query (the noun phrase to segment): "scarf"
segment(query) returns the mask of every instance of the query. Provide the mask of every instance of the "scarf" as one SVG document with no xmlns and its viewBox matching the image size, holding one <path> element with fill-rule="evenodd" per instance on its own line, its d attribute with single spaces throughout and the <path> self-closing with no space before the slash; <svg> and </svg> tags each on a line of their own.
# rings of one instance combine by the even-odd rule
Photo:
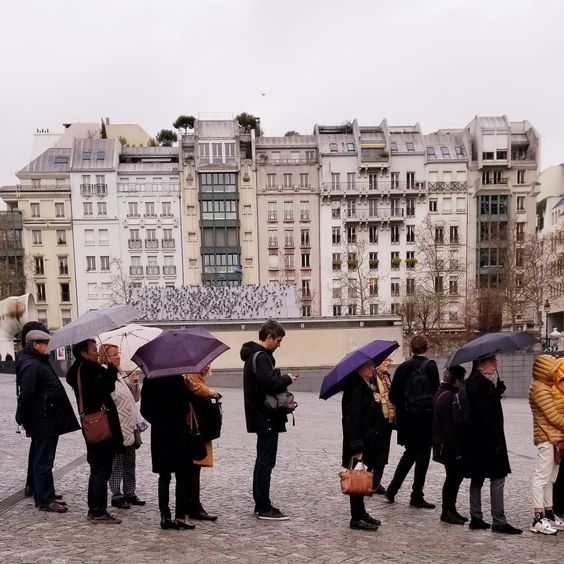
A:
<svg viewBox="0 0 564 564">
<path fill-rule="evenodd" d="M 482 368 L 478 368 L 478 370 L 487 380 L 491 382 L 494 386 L 495 387 L 497 383 L 498 376 L 496 371 L 491 374 L 485 372 Z"/>
<path fill-rule="evenodd" d="M 376 372 L 371 381 L 371 386 L 374 395 L 375 401 L 381 405 L 384 418 L 389 420 L 390 424 L 395 422 L 395 408 L 389 400 L 389 391 L 391 384 L 391 380 L 389 372 L 385 371 L 381 373 Z"/>
</svg>

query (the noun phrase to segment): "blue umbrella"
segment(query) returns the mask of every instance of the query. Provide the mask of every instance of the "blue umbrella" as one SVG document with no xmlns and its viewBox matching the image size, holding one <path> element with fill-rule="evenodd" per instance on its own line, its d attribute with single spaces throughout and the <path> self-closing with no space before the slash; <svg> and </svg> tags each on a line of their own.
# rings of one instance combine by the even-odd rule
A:
<svg viewBox="0 0 564 564">
<path fill-rule="evenodd" d="M 375 340 L 346 355 L 339 362 L 324 378 L 321 386 L 320 399 L 327 399 L 339 392 L 343 390 L 344 381 L 348 375 L 352 373 L 368 361 L 372 361 L 375 365 L 379 365 L 383 360 L 399 347 L 398 341 L 391 341 Z"/>
<path fill-rule="evenodd" d="M 144 345 L 138 348 L 132 359 L 142 370 L 146 377 L 154 377 L 175 375 L 185 373 L 199 373 L 214 360 L 224 352 L 230 348 L 203 328 L 188 328 L 190 329 L 170 330 L 164 331 L 158 336 Z"/>
<path fill-rule="evenodd" d="M 500 353 L 510 353 L 527 347 L 533 345 L 536 341 L 535 337 L 526 332 L 520 331 L 501 331 L 503 332 L 488 333 L 466 344 L 454 351 L 446 363 L 446 368 L 462 364 Z"/>
</svg>

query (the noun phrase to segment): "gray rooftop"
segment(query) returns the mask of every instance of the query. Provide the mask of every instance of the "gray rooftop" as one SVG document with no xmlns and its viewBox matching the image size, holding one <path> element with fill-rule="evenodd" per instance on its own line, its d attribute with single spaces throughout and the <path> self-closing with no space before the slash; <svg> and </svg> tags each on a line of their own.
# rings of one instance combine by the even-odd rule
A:
<svg viewBox="0 0 564 564">
<path fill-rule="evenodd" d="M 75 139 L 73 150 L 73 163 L 72 167 L 73 171 L 78 170 L 90 171 L 103 170 L 110 170 L 116 168 L 116 153 L 118 141 L 111 139 Z"/>
<path fill-rule="evenodd" d="M 51 148 L 41 154 L 35 159 L 17 173 L 17 175 L 29 173 L 46 173 L 69 172 L 70 168 L 71 153 L 71 149 L 65 148 Z"/>
</svg>

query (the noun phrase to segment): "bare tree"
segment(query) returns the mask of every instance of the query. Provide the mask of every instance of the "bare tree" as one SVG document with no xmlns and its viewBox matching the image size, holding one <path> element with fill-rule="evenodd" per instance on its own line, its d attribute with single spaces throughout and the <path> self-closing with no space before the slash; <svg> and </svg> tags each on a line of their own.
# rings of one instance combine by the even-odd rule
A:
<svg viewBox="0 0 564 564">
<path fill-rule="evenodd" d="M 112 269 L 114 273 L 111 279 L 110 286 L 110 305 L 123 305 L 131 303 L 135 289 L 131 279 L 124 267 L 121 259 L 113 257 L 110 262 Z"/>
</svg>

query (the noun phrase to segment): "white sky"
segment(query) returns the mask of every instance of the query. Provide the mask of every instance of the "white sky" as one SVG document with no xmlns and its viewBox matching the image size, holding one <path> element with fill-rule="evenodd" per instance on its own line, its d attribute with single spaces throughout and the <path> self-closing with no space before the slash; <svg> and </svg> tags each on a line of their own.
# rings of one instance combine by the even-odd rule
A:
<svg viewBox="0 0 564 564">
<path fill-rule="evenodd" d="M 29 162 L 33 134 L 38 127 L 59 131 L 64 121 L 98 121 L 107 115 L 113 123 L 139 122 L 152 136 L 162 128 L 170 128 L 177 115 L 245 111 L 259 115 L 266 135 L 281 135 L 291 129 L 310 134 L 315 123 L 334 124 L 357 118 L 362 125 L 378 124 L 385 116 L 392 125 L 420 123 L 425 134 L 441 127 L 464 127 L 476 115 L 506 115 L 513 121 L 528 119 L 541 132 L 542 168 L 564 161 L 564 74 L 562 70 L 564 2 L 560 0 L 278 0 L 100 0 L 4 0 L 0 21 L 0 184 L 15 182 L 14 173 Z"/>
</svg>

